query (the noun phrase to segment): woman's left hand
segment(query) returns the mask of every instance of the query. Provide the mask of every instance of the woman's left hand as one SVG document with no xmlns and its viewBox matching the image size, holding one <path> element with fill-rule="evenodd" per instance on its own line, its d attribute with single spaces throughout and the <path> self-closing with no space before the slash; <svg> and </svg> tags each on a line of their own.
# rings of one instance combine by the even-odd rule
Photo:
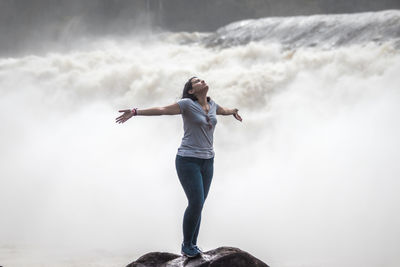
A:
<svg viewBox="0 0 400 267">
<path fill-rule="evenodd" d="M 236 119 L 240 121 L 241 122 L 242 122 L 242 118 L 241 117 L 238 113 L 238 109 L 234 109 L 234 111 L 233 115 L 235 118 Z"/>
</svg>

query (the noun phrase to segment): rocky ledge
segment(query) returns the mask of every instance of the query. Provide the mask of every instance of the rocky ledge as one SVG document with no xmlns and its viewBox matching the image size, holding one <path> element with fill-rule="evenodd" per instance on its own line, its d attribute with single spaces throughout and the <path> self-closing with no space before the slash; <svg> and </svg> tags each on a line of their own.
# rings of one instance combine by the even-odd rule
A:
<svg viewBox="0 0 400 267">
<path fill-rule="evenodd" d="M 194 258 L 190 258 L 166 252 L 153 252 L 145 254 L 135 261 L 125 267 L 254 267 L 269 267 L 268 265 L 246 252 L 234 247 L 221 247 L 216 249 L 205 252 L 201 255 Z"/>
</svg>

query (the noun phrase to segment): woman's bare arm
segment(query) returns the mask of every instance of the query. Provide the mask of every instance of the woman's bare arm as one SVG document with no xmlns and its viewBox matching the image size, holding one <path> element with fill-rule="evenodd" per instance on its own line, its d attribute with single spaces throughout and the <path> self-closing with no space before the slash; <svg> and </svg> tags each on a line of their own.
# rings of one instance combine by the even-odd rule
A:
<svg viewBox="0 0 400 267">
<path fill-rule="evenodd" d="M 136 109 L 136 112 L 134 109 L 120 110 L 118 111 L 124 113 L 120 116 L 116 118 L 116 122 L 119 123 L 123 123 L 129 119 L 133 116 L 149 116 L 170 115 L 174 115 L 181 114 L 180 106 L 176 103 L 174 103 L 174 104 L 162 107 L 156 107 L 144 109 Z"/>
<path fill-rule="evenodd" d="M 234 108 L 236 109 L 223 108 L 225 107 L 218 106 L 217 111 L 217 115 L 233 115 L 237 120 L 242 121 L 242 119 L 240 115 L 238 113 L 238 109 Z"/>
<path fill-rule="evenodd" d="M 142 116 L 148 116 L 167 115 L 176 115 L 181 113 L 178 103 L 174 103 L 174 104 L 162 107 L 156 107 L 145 109 L 138 109 L 137 111 L 137 115 Z"/>
</svg>

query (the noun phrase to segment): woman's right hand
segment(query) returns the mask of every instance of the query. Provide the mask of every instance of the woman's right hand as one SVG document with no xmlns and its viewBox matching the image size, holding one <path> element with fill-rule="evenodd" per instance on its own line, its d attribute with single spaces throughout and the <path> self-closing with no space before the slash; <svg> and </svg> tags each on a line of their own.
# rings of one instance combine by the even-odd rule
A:
<svg viewBox="0 0 400 267">
<path fill-rule="evenodd" d="M 130 119 L 131 117 L 135 115 L 133 110 L 127 109 L 125 110 L 119 110 L 119 112 L 123 112 L 124 113 L 120 116 L 116 118 L 116 123 L 123 123 Z"/>
</svg>

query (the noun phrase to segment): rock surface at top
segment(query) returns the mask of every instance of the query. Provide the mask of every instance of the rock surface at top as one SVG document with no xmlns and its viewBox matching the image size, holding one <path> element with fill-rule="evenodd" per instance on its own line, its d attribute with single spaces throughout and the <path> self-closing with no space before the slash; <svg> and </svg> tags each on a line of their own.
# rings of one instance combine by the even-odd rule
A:
<svg viewBox="0 0 400 267">
<path fill-rule="evenodd" d="M 135 261 L 125 267 L 254 267 L 269 267 L 268 265 L 246 252 L 234 247 L 221 247 L 203 253 L 197 257 L 193 258 L 189 258 L 187 257 L 165 252 L 151 252 L 144 255 Z"/>
</svg>

